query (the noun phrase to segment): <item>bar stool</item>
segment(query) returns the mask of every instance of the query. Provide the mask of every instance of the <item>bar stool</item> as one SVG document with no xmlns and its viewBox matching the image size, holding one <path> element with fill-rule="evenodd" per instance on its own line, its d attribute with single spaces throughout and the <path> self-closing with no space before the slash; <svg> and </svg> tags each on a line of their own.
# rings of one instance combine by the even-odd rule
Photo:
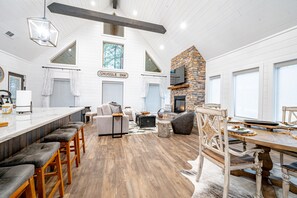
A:
<svg viewBox="0 0 297 198">
<path fill-rule="evenodd" d="M 63 183 L 60 156 L 59 148 L 61 143 L 55 142 L 51 143 L 34 143 L 25 148 L 13 156 L 1 162 L 0 163 L 1 167 L 13 166 L 27 164 L 31 164 L 35 165 L 35 172 L 37 183 L 38 198 L 46 198 L 45 179 L 46 176 L 57 176 L 58 178 L 54 186 L 48 196 L 52 198 L 59 187 L 60 196 L 63 197 L 64 195 L 64 187 Z M 46 168 L 50 166 L 56 166 L 56 171 L 50 172 L 46 172 Z"/>
<path fill-rule="evenodd" d="M 63 164 L 67 164 L 67 166 L 68 184 L 72 184 L 72 171 L 71 167 L 74 162 L 75 159 L 76 163 L 76 167 L 78 167 L 78 159 L 77 155 L 79 147 L 78 148 L 77 141 L 77 130 L 73 128 L 69 128 L 67 129 L 58 129 L 53 132 L 50 134 L 44 137 L 44 142 L 60 142 L 60 152 L 66 153 L 66 160 L 61 162 Z M 71 145 L 72 141 L 74 144 L 74 149 L 71 149 Z M 74 155 L 71 159 L 71 152 L 74 152 Z"/>
<path fill-rule="evenodd" d="M 3 198 L 15 198 L 21 196 L 24 192 L 26 196 L 26 197 L 35 198 L 36 196 L 34 182 L 34 169 L 35 169 L 34 165 L 30 164 L 26 165 L 22 165 L 9 167 L 1 167 L 0 170 L 0 196 Z"/>
<path fill-rule="evenodd" d="M 84 123 L 82 122 L 69 122 L 68 124 L 61 127 L 60 127 L 61 129 L 74 128 L 77 130 L 78 140 L 78 149 L 79 147 L 78 152 L 78 160 L 80 164 L 80 149 L 83 148 L 83 153 L 85 153 L 85 146 L 84 129 Z M 80 134 L 81 132 L 81 138 L 80 136 L 79 132 Z M 81 144 L 80 142 L 81 140 Z"/>
</svg>

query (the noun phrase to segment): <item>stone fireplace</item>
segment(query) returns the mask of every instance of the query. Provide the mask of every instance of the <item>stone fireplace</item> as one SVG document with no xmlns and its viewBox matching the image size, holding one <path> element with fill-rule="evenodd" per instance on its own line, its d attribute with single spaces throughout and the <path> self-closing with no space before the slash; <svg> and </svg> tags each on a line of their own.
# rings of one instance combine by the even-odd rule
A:
<svg viewBox="0 0 297 198">
<path fill-rule="evenodd" d="M 205 67 L 206 63 L 204 59 L 196 48 L 193 46 L 171 59 L 171 69 L 175 69 L 182 66 L 185 66 L 185 76 L 186 86 L 175 86 L 171 87 L 171 105 L 172 111 L 176 112 L 176 104 L 178 103 L 182 106 L 184 103 L 184 107 L 179 107 L 179 111 L 185 107 L 185 111 L 194 111 L 195 106 L 201 106 L 205 101 Z M 178 98 L 184 97 L 184 102 Z"/>
<path fill-rule="evenodd" d="M 174 112 L 176 113 L 180 113 L 185 111 L 186 109 L 186 96 L 174 96 Z"/>
</svg>

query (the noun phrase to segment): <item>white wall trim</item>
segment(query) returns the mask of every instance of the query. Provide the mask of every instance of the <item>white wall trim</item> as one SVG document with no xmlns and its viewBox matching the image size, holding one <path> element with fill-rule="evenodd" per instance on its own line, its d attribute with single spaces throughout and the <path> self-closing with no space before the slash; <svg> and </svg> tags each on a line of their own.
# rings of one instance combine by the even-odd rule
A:
<svg viewBox="0 0 297 198">
<path fill-rule="evenodd" d="M 22 58 L 12 54 L 2 50 L 0 50 L 0 53 L 2 53 L 16 59 L 27 63 L 30 64 L 32 64 L 32 62 L 28 60 Z"/>
</svg>

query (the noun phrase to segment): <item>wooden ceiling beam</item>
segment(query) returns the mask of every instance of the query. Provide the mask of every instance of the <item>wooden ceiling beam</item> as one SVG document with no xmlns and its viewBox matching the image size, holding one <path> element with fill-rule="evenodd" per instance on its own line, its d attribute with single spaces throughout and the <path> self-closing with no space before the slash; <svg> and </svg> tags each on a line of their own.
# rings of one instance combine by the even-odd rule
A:
<svg viewBox="0 0 297 198">
<path fill-rule="evenodd" d="M 164 34 L 165 34 L 166 30 L 162 25 L 155 24 L 137 20 L 127 18 L 103 13 L 71 6 L 54 2 L 48 6 L 48 9 L 53 13 L 76 17 L 95 21 L 108 23 L 137 29 Z"/>
<path fill-rule="evenodd" d="M 113 9 L 117 9 L 117 5 L 118 1 L 117 0 L 113 0 Z"/>
</svg>

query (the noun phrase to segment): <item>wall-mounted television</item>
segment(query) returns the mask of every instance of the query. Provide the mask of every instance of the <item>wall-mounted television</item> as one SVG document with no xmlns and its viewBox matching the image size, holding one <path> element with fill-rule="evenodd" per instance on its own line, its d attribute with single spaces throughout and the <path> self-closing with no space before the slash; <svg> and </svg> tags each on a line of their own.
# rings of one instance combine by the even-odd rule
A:
<svg viewBox="0 0 297 198">
<path fill-rule="evenodd" d="M 185 83 L 185 66 L 180 66 L 182 67 L 179 67 L 176 69 L 170 71 L 170 85 L 177 85 Z"/>
</svg>

